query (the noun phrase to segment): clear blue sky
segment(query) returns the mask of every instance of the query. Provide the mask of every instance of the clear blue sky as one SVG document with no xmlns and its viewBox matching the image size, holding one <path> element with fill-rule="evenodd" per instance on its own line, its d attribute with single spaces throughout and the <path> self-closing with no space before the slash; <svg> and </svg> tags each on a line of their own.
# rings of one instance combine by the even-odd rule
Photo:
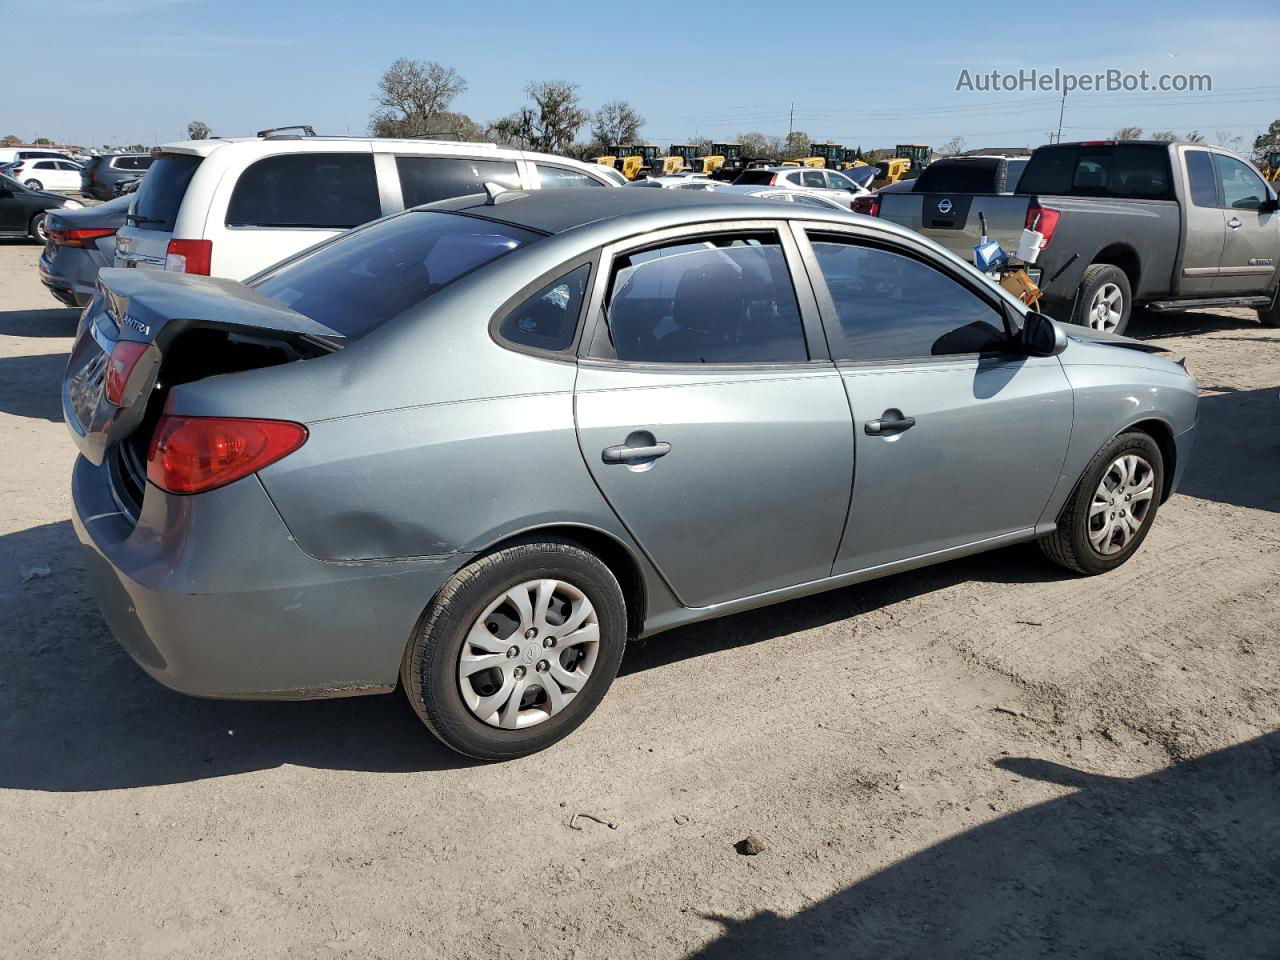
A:
<svg viewBox="0 0 1280 960">
<path fill-rule="evenodd" d="M 470 85 L 453 107 L 483 123 L 516 108 L 531 80 L 566 79 L 579 83 L 583 105 L 591 109 L 612 98 L 628 98 L 648 120 L 641 135 L 664 146 L 699 134 L 721 140 L 749 130 L 785 134 L 792 102 L 796 127 L 814 137 L 871 147 L 965 137 L 967 147 L 1037 145 L 1058 125 L 1058 94 L 956 92 L 958 74 L 1023 68 L 1212 74 L 1213 94 L 1072 94 L 1065 105 L 1064 140 L 1104 136 L 1121 125 L 1242 135 L 1248 140 L 1280 115 L 1280 14 L 1270 3 L 1226 7 L 1187 0 L 1156 3 L 1085 0 L 1048 4 L 924 2 L 899 15 L 891 3 L 827 3 L 791 6 L 776 2 L 627 4 L 611 0 L 541 4 L 328 0 L 44 0 L 6 17 L 5 93 L 0 110 L 0 135 L 43 136 L 85 144 L 167 141 L 184 137 L 187 120 L 202 119 L 219 135 L 244 135 L 266 126 L 309 122 L 323 133 L 364 133 L 379 73 L 399 55 L 455 66 Z"/>
</svg>

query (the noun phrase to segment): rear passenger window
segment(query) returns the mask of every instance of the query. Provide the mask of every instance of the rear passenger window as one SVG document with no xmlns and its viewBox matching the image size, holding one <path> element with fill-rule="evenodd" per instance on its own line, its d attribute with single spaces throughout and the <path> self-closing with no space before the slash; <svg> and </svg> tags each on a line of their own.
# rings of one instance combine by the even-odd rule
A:
<svg viewBox="0 0 1280 960">
<path fill-rule="evenodd" d="M 512 189 L 519 189 L 521 185 L 514 162 L 451 157 L 398 156 L 396 160 L 405 206 L 411 207 L 440 200 L 483 193 L 485 182 L 494 182 Z"/>
<path fill-rule="evenodd" d="M 561 351 L 569 347 L 574 338 L 590 272 L 590 264 L 583 265 L 546 285 L 506 317 L 499 327 L 499 337 L 513 344 L 549 351 Z"/>
<path fill-rule="evenodd" d="M 825 189 L 827 185 L 826 179 L 823 173 L 815 171 L 806 171 L 802 176 L 802 182 L 805 187 L 812 188 Z"/>
<path fill-rule="evenodd" d="M 1001 351 L 1006 341 L 1003 320 L 996 308 L 947 275 L 913 258 L 886 250 L 843 242 L 816 240 L 812 245 L 835 307 L 838 327 L 827 331 L 834 359 L 852 360 L 895 360 Z"/>
<path fill-rule="evenodd" d="M 598 187 L 605 186 L 600 181 L 581 172 L 559 167 L 535 164 L 543 188 L 571 188 Z"/>
<path fill-rule="evenodd" d="M 807 362 L 808 356 L 798 305 L 785 257 L 775 234 L 718 236 L 680 242 L 630 254 L 616 261 L 605 318 L 592 349 L 594 355 L 644 363 L 683 364 Z"/>
<path fill-rule="evenodd" d="M 1185 155 L 1192 203 L 1197 206 L 1214 208 L 1218 206 L 1217 188 L 1211 155 L 1205 150 L 1189 150 Z"/>
<path fill-rule="evenodd" d="M 271 157 L 255 162 L 241 174 L 231 197 L 226 217 L 227 226 L 301 228 L 349 228 L 379 218 L 381 211 L 372 155 L 365 153 L 298 153 Z"/>
</svg>

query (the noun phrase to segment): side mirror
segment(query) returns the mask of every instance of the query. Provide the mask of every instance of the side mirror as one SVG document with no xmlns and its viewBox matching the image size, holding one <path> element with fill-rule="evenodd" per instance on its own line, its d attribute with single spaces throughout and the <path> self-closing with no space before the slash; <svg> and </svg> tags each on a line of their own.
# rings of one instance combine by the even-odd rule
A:
<svg viewBox="0 0 1280 960">
<path fill-rule="evenodd" d="M 1066 349 L 1068 341 L 1065 331 L 1051 318 L 1043 314 L 1033 312 L 1026 314 L 1021 332 L 1021 343 L 1027 355 L 1047 357 L 1059 355 Z"/>
<path fill-rule="evenodd" d="M 1273 198 L 1269 198 L 1261 202 L 1257 209 L 1260 214 L 1266 214 L 1280 212 L 1280 199 Z"/>
</svg>

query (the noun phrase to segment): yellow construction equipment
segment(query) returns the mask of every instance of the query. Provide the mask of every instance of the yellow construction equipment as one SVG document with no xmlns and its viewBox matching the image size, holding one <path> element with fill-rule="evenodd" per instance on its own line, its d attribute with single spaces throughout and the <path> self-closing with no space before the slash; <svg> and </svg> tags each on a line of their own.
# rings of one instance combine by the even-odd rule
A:
<svg viewBox="0 0 1280 960">
<path fill-rule="evenodd" d="M 708 156 L 696 157 L 693 161 L 692 167 L 693 171 L 710 177 L 723 168 L 726 162 L 726 157 L 723 155 L 710 155 Z"/>
<path fill-rule="evenodd" d="M 592 159 L 594 163 L 607 166 L 613 169 L 617 169 L 617 162 L 615 157 L 611 155 L 606 156 L 599 156 Z"/>
<path fill-rule="evenodd" d="M 895 183 L 902 179 L 911 167 L 911 159 L 906 157 L 895 157 L 877 162 L 878 175 L 871 184 L 871 189 L 878 189 L 884 186 Z"/>
<path fill-rule="evenodd" d="M 913 177 L 917 177 L 932 160 L 932 150 L 930 146 L 919 144 L 900 144 L 895 147 L 895 155 L 910 160 L 911 164 L 909 169 Z"/>
<path fill-rule="evenodd" d="M 824 168 L 826 165 L 826 158 L 821 156 L 809 156 L 790 161 L 784 161 L 781 166 L 788 167 Z"/>
<path fill-rule="evenodd" d="M 1263 176 L 1267 181 L 1277 185 L 1280 189 L 1280 150 L 1270 154 L 1266 157 L 1262 169 Z"/>
<path fill-rule="evenodd" d="M 657 164 L 651 170 L 650 176 L 663 176 L 677 174 L 686 171 L 685 161 L 682 156 L 668 156 L 658 158 Z"/>
<path fill-rule="evenodd" d="M 649 174 L 660 153 L 660 148 L 651 144 L 639 145 L 622 144 L 610 146 L 610 151 L 615 160 L 614 166 L 629 180 L 635 180 Z"/>
</svg>

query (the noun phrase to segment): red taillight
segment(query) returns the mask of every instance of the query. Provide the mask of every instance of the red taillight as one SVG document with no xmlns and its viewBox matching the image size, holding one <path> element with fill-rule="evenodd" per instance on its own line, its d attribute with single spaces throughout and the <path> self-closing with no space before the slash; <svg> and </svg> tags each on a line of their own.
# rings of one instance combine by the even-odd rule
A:
<svg viewBox="0 0 1280 960">
<path fill-rule="evenodd" d="M 778 181 L 778 174 L 774 173 L 771 177 L 769 181 L 769 185 L 776 185 Z"/>
<path fill-rule="evenodd" d="M 308 429 L 301 424 L 287 421 L 198 417 L 163 416 L 158 424 L 149 450 L 147 472 L 148 480 L 168 492 L 178 494 L 194 494 L 218 488 L 254 473 L 295 451 L 308 439 Z"/>
<path fill-rule="evenodd" d="M 105 382 L 105 398 L 113 405 L 122 406 L 126 385 L 138 362 L 150 344 L 130 341 L 118 341 L 113 349 L 108 361 Z"/>
<path fill-rule="evenodd" d="M 853 199 L 851 206 L 853 211 L 859 213 L 875 217 L 879 216 L 881 201 L 879 195 L 863 195 Z"/>
<path fill-rule="evenodd" d="M 1061 217 L 1061 212 L 1055 209 L 1041 206 L 1037 201 L 1033 200 L 1028 207 L 1024 224 L 1026 228 L 1038 231 L 1042 234 L 1043 240 L 1040 249 L 1044 250 L 1049 246 Z"/>
<path fill-rule="evenodd" d="M 94 229 L 50 230 L 48 236 L 55 245 L 78 247 L 92 247 L 96 240 L 115 235 L 116 229 Z"/>
<path fill-rule="evenodd" d="M 211 240 L 189 240 L 171 239 L 168 244 L 166 255 L 165 270 L 206 276 L 210 275 L 212 244 Z"/>
</svg>

